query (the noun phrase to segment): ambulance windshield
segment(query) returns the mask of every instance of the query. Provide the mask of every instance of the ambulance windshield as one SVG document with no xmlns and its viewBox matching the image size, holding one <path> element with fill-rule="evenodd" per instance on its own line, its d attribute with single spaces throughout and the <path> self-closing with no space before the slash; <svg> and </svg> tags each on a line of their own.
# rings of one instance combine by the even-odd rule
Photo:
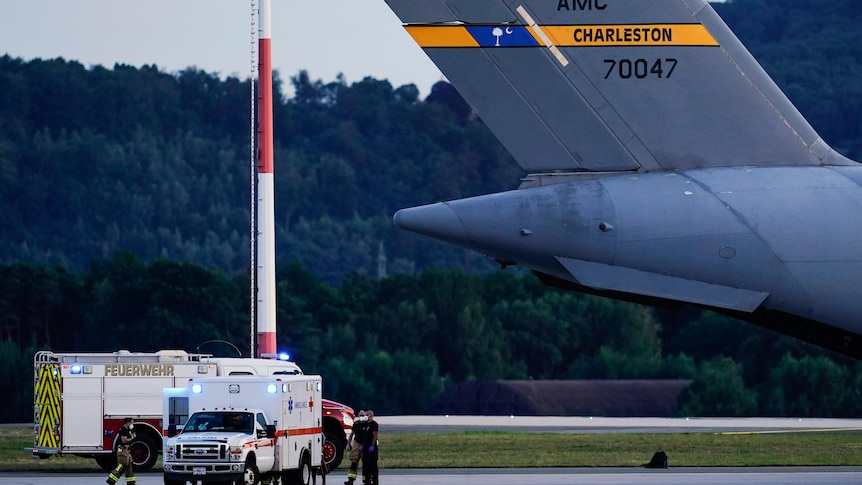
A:
<svg viewBox="0 0 862 485">
<path fill-rule="evenodd" d="M 225 432 L 239 432 L 249 434 L 253 434 L 253 418 L 252 413 L 244 412 L 200 412 L 194 414 L 188 421 L 183 429 L 184 432 L 198 432 L 202 431 Z"/>
</svg>

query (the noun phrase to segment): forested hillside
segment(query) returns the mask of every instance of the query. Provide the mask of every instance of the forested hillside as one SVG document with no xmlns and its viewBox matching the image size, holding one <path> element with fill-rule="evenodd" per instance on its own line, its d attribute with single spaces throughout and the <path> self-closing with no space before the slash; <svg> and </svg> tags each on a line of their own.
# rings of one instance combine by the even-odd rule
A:
<svg viewBox="0 0 862 485">
<path fill-rule="evenodd" d="M 307 372 L 325 376 L 326 397 L 384 414 L 420 414 L 437 394 L 450 385 L 474 379 L 684 378 L 695 382 L 683 398 L 681 413 L 686 416 L 862 416 L 862 364 L 754 326 L 696 310 L 667 313 L 641 306 L 542 287 L 535 277 L 506 270 L 486 275 L 472 275 L 463 271 L 430 269 L 415 276 L 403 274 L 380 278 L 350 272 L 336 289 L 296 264 L 286 265 L 278 271 L 278 348 L 291 354 Z M 248 280 L 240 276 L 231 279 L 221 272 L 182 262 L 158 260 L 148 264 L 132 254 L 121 253 L 78 275 L 56 267 L 22 264 L 0 265 L 0 392 L 0 421 L 25 422 L 32 418 L 32 358 L 38 348 L 59 351 L 152 351 L 171 347 L 235 357 L 235 349 L 212 339 L 230 341 L 248 357 Z"/>
<path fill-rule="evenodd" d="M 862 31 L 859 21 L 862 16 L 862 3 L 855 0 L 732 0 L 725 3 L 712 4 L 715 9 L 828 144 L 843 154 L 855 160 L 862 159 L 862 85 L 858 82 L 862 74 Z"/>
<path fill-rule="evenodd" d="M 0 196 L 4 209 L 0 218 L 0 252 L 4 261 L 34 261 L 58 263 L 74 270 L 86 269 L 92 259 L 108 257 L 118 250 L 132 251 L 147 260 L 163 257 L 235 272 L 249 267 L 250 176 L 249 145 L 250 82 L 189 70 L 173 75 L 150 68 L 115 67 L 86 69 L 72 60 L 26 61 L 4 57 L 0 59 Z M 379 256 L 386 256 L 390 272 L 406 272 L 431 265 L 476 267 L 463 253 L 394 230 L 390 218 L 397 208 L 517 186 L 519 169 L 448 84 L 439 84 L 424 102 L 413 85 L 394 88 L 385 81 L 367 79 L 349 86 L 339 81 L 323 84 L 300 73 L 292 79 L 296 96 L 284 100 L 276 86 L 275 135 L 277 254 L 280 261 L 298 260 L 333 284 L 349 271 L 376 274 Z"/>
<path fill-rule="evenodd" d="M 314 80 L 301 73 L 288 73 L 291 97 L 280 80 L 275 87 L 275 155 L 279 345 L 290 349 L 306 371 L 324 373 L 329 397 L 387 414 L 422 412 L 422 404 L 447 385 L 474 378 L 691 378 L 696 382 L 685 399 L 683 413 L 701 415 L 859 416 L 862 386 L 858 363 L 749 325 L 693 309 L 680 312 L 663 311 L 549 289 L 512 267 L 503 272 L 485 258 L 395 229 L 390 218 L 398 208 L 517 187 L 522 171 L 448 84 L 439 82 L 425 100 L 415 88 L 369 78 L 349 85 L 341 80 Z M 222 338 L 248 349 L 249 173 L 250 81 L 194 70 L 166 74 L 154 67 L 86 67 L 72 60 L 25 60 L 0 56 L 0 364 L 0 417 L 23 422 L 31 418 L 30 364 L 35 349 L 106 351 L 122 348 L 143 352 L 176 346 L 192 351 L 203 341 Z M 859 0 L 738 0 L 714 6 L 826 141 L 850 158 L 862 159 L 862 47 Z"/>
</svg>

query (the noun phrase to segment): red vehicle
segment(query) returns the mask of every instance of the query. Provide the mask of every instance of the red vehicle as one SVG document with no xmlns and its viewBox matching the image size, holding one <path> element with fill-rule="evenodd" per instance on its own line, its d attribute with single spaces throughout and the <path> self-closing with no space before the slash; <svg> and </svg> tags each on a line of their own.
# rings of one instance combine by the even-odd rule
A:
<svg viewBox="0 0 862 485">
<path fill-rule="evenodd" d="M 38 351 L 34 358 L 34 445 L 29 451 L 38 458 L 67 454 L 93 458 L 105 470 L 115 467 L 114 448 L 115 434 L 126 416 L 134 418 L 136 437 L 130 448 L 136 469 L 146 471 L 153 467 L 162 449 L 162 388 L 186 387 L 190 378 L 245 375 L 281 375 L 304 374 L 297 363 L 271 359 L 213 357 L 207 354 L 191 354 L 181 350 L 163 350 L 153 353 L 135 353 L 122 350 L 110 353 L 56 353 L 49 351 Z M 348 406 L 324 398 L 322 402 L 323 428 L 326 440 L 323 446 L 324 458 L 332 469 L 339 465 L 343 457 L 347 435 L 353 424 L 354 410 Z"/>
</svg>

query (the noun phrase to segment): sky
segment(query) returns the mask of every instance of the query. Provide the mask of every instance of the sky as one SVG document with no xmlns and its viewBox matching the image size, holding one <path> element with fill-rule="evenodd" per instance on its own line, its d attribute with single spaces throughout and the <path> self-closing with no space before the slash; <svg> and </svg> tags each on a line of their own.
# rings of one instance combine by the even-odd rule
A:
<svg viewBox="0 0 862 485">
<path fill-rule="evenodd" d="M 137 67 L 155 64 L 162 71 L 171 73 L 192 67 L 224 77 L 232 75 L 245 79 L 251 75 L 251 43 L 257 41 L 257 30 L 252 38 L 251 0 L 21 0 L 3 2 L 0 6 L 0 53 L 28 61 L 35 58 L 75 60 L 87 67 L 99 64 L 111 70 L 116 62 Z M 307 70 L 312 80 L 332 82 L 340 72 L 349 84 L 368 76 L 387 80 L 395 87 L 411 83 L 419 87 L 421 97 L 427 96 L 432 85 L 442 78 L 440 72 L 404 30 L 399 20 L 382 0 L 272 0 L 272 63 L 284 83 L 284 92 L 290 96 L 289 79 L 301 70 Z"/>
</svg>

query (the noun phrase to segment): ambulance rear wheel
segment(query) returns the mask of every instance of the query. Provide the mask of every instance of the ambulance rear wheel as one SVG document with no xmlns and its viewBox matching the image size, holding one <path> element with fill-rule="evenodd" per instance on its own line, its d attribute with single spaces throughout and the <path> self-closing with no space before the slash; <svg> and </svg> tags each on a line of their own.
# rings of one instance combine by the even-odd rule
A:
<svg viewBox="0 0 862 485">
<path fill-rule="evenodd" d="M 303 452 L 302 456 L 301 456 L 298 469 L 287 471 L 282 473 L 283 483 L 286 485 L 312 485 L 312 471 L 309 454 L 307 452 Z"/>
<path fill-rule="evenodd" d="M 312 472 L 310 460 L 308 453 L 304 453 L 302 457 L 300 462 L 299 475 L 300 485 L 311 485 L 312 481 Z"/>
</svg>

